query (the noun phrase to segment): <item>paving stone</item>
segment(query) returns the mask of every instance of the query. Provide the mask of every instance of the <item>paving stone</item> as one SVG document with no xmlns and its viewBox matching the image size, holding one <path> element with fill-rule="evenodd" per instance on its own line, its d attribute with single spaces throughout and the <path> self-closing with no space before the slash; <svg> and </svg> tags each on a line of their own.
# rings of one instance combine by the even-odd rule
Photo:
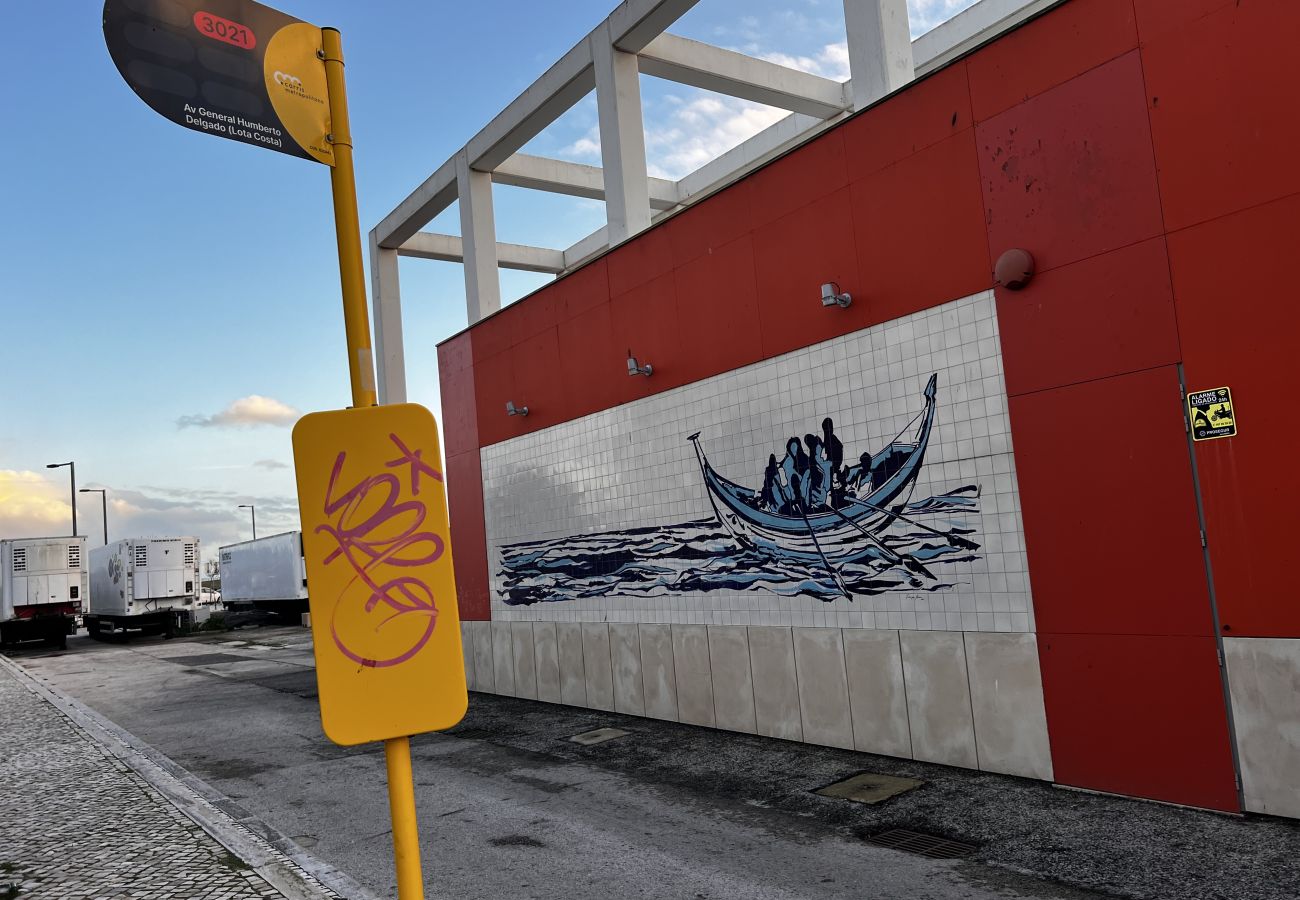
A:
<svg viewBox="0 0 1300 900">
<path fill-rule="evenodd" d="M 53 706 L 0 666 L 0 896 L 15 896 L 27 900 L 189 900 L 212 897 L 228 900 L 279 898 L 284 895 L 235 857 L 147 783 Z M 322 890 L 322 896 L 338 896 Z"/>
</svg>

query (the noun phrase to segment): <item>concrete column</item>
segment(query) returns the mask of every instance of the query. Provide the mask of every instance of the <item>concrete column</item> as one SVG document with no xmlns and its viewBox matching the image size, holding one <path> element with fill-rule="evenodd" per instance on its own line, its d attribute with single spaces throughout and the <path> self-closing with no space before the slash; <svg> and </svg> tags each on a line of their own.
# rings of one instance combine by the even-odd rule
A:
<svg viewBox="0 0 1300 900">
<path fill-rule="evenodd" d="M 370 238 L 370 258 L 372 311 L 378 383 L 378 399 L 381 404 L 406 402 L 406 396 L 403 333 L 397 251 L 379 247 L 373 232 Z"/>
<path fill-rule="evenodd" d="M 474 170 L 469 167 L 467 156 L 462 152 L 456 159 L 456 166 L 466 293 L 468 324 L 472 325 L 500 308 L 501 304 L 491 174 Z"/>
<path fill-rule="evenodd" d="M 911 81 L 915 75 L 906 0 L 844 0 L 844 7 L 854 109 L 861 109 Z"/>
<path fill-rule="evenodd" d="M 639 87 L 639 70 L 636 54 L 624 52 L 614 48 L 607 22 L 591 36 L 598 108 L 609 241 L 611 245 L 627 239 L 650 225 L 650 209 L 642 111 Z"/>
</svg>

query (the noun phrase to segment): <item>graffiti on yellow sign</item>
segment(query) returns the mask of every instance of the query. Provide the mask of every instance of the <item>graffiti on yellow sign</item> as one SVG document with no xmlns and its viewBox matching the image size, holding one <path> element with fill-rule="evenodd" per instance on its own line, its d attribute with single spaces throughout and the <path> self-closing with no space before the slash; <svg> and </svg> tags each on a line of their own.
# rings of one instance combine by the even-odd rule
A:
<svg viewBox="0 0 1300 900">
<path fill-rule="evenodd" d="M 413 403 L 309 414 L 294 427 L 293 441 L 322 721 L 327 737 L 339 744 L 349 745 L 452 727 L 464 715 L 467 699 L 460 630 L 436 424 L 429 411 Z"/>
<path fill-rule="evenodd" d="M 1237 433 L 1230 388 L 1226 387 L 1216 389 L 1189 393 L 1187 398 L 1189 427 L 1194 441 L 1199 441 L 1233 436 Z"/>
</svg>

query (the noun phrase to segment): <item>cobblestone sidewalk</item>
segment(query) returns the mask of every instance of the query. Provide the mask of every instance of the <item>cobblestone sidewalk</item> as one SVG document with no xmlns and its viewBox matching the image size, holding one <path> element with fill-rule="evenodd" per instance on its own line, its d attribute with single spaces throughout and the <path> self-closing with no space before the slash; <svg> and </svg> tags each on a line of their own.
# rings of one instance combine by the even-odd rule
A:
<svg viewBox="0 0 1300 900">
<path fill-rule="evenodd" d="M 98 741 L 25 684 L 4 664 L 0 664 L 0 900 L 145 900 L 228 900 L 286 896 L 225 848 Z M 319 892 L 294 892 L 294 897 L 338 897 L 323 887 Z"/>
</svg>

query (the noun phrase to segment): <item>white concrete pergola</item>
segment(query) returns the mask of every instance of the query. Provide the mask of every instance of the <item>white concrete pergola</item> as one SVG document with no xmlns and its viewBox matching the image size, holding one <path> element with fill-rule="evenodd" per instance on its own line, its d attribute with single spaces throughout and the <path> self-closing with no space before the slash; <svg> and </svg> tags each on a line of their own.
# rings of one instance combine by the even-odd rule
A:
<svg viewBox="0 0 1300 900">
<path fill-rule="evenodd" d="M 1062 0 L 984 0 L 912 42 L 906 0 L 843 0 L 851 79 L 842 83 L 666 32 L 698 0 L 624 0 L 612 14 L 579 42 L 386 216 L 370 233 L 372 299 L 380 403 L 405 402 L 406 392 L 398 260 L 402 256 L 464 263 L 468 320 L 471 325 L 501 308 L 499 267 L 559 275 L 645 230 L 653 221 L 690 205 L 859 109 L 864 109 L 913 80 Z M 678 181 L 648 177 L 639 82 L 642 73 L 787 110 L 791 114 Z M 564 250 L 497 242 L 492 199 L 493 183 L 606 201 L 607 225 Z M 519 153 L 519 149 L 594 89 L 597 97 L 602 167 Z M 421 231 L 433 218 L 459 200 L 461 236 Z"/>
</svg>

